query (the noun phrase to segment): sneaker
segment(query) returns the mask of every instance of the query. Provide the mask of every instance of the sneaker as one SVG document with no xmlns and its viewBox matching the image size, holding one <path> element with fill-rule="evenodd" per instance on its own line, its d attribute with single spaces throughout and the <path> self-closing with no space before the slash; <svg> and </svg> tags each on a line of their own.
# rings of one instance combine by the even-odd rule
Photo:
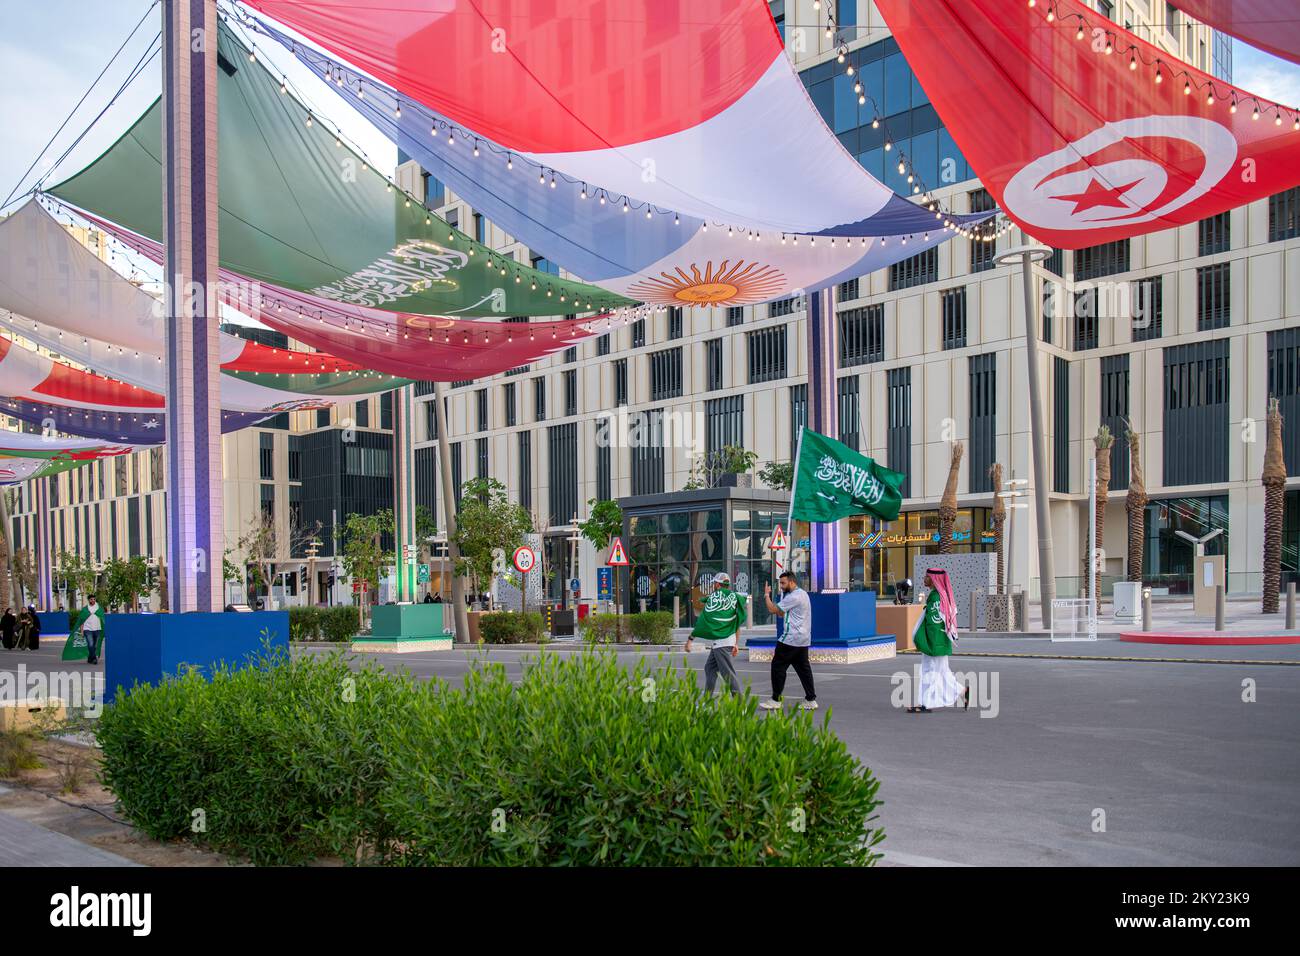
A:
<svg viewBox="0 0 1300 956">
<path fill-rule="evenodd" d="M 815 700 L 808 700 L 806 699 L 799 704 L 799 708 L 805 710 L 815 710 L 819 708 L 819 703 Z"/>
<path fill-rule="evenodd" d="M 775 699 L 768 699 L 759 704 L 759 708 L 765 710 L 781 710 L 783 707 L 783 702 Z"/>
</svg>

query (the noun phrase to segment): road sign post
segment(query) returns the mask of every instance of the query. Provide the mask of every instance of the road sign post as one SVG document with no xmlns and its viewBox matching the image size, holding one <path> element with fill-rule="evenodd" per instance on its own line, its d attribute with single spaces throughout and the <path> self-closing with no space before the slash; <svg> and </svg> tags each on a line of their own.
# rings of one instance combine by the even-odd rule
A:
<svg viewBox="0 0 1300 956">
<path fill-rule="evenodd" d="M 611 541 L 607 564 L 613 569 L 628 566 L 629 562 L 622 542 L 620 537 L 614 536 Z M 614 598 L 616 613 L 621 613 L 621 603 L 619 593 L 617 570 L 613 570 L 614 582 Z"/>
</svg>

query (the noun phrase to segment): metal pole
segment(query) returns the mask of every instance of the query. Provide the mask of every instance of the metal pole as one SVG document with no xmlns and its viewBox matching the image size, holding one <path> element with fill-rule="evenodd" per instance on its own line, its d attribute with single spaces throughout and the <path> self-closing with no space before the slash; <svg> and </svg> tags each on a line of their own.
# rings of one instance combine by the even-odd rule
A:
<svg viewBox="0 0 1300 956">
<path fill-rule="evenodd" d="M 1150 588 L 1143 588 L 1142 593 L 1142 630 L 1149 633 L 1152 629 L 1152 601 Z"/>
<path fill-rule="evenodd" d="M 1215 631 L 1223 631 L 1225 627 L 1225 586 L 1221 585 L 1216 585 L 1215 592 Z"/>
<path fill-rule="evenodd" d="M 1038 357 L 1038 339 L 1039 311 L 1035 301 L 1032 271 L 1033 247 L 1027 247 L 1016 251 L 1021 261 L 1028 382 L 1031 421 L 1030 425 L 1036 520 L 1038 531 L 1038 545 L 1041 615 L 1044 622 L 1049 621 L 1052 603 L 1056 596 L 1054 559 L 1048 503 L 1047 461 L 1044 446 L 1045 423 L 1043 419 Z"/>
<path fill-rule="evenodd" d="M 470 635 L 467 610 L 464 598 L 464 582 L 455 569 L 461 555 L 455 540 L 457 504 L 452 479 L 450 444 L 443 395 L 444 387 L 441 382 L 433 382 L 433 401 L 435 405 L 435 420 L 437 429 L 440 482 L 444 506 L 448 560 L 450 568 L 455 641 L 468 644 Z"/>
<path fill-rule="evenodd" d="M 1090 487 L 1089 502 L 1088 593 L 1089 601 L 1089 620 L 1095 620 L 1099 597 L 1096 591 L 1097 580 L 1096 569 L 1096 518 L 1097 498 L 1096 460 L 1094 456 L 1090 461 L 1089 489 Z"/>
<path fill-rule="evenodd" d="M 1296 583 L 1293 581 L 1287 583 L 1286 616 L 1286 622 L 1285 626 L 1287 630 L 1294 630 L 1296 625 Z"/>
</svg>

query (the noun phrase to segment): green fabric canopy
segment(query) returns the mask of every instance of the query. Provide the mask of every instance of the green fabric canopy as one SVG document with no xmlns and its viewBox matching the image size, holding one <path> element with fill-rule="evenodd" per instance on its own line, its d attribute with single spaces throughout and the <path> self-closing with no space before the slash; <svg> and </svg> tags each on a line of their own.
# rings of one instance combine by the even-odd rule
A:
<svg viewBox="0 0 1300 956">
<path fill-rule="evenodd" d="M 223 25 L 218 41 L 220 265 L 249 278 L 342 302 L 399 312 L 470 317 L 543 316 L 602 310 L 632 304 L 629 299 L 590 285 L 567 281 L 516 263 L 453 229 L 397 189 L 336 138 L 248 54 L 248 50 Z M 155 240 L 162 239 L 161 99 L 94 163 L 49 191 L 65 201 Z"/>
</svg>

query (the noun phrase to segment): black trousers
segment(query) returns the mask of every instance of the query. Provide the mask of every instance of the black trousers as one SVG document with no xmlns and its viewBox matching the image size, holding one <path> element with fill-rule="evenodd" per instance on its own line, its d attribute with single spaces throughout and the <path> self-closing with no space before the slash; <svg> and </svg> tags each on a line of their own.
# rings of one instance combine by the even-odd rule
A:
<svg viewBox="0 0 1300 956">
<path fill-rule="evenodd" d="M 782 697 L 788 668 L 793 665 L 804 691 L 805 698 L 810 701 L 816 699 L 812 670 L 810 664 L 808 646 L 796 647 L 778 641 L 775 645 L 771 668 L 772 698 L 779 701 Z"/>
</svg>

